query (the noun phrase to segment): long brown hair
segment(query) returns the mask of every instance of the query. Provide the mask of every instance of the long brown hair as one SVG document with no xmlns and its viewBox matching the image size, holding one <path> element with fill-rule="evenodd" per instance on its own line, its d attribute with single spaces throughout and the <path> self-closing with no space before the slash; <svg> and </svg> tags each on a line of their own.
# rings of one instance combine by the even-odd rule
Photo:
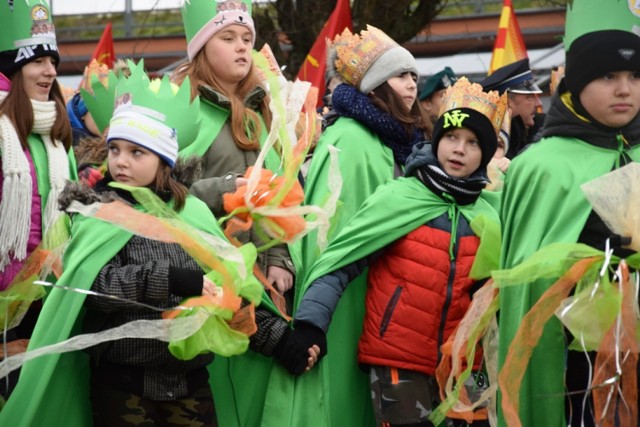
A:
<svg viewBox="0 0 640 427">
<path fill-rule="evenodd" d="M 151 186 L 157 193 L 166 192 L 170 193 L 172 198 L 174 201 L 174 207 L 175 211 L 179 212 L 184 208 L 188 191 L 187 187 L 176 180 L 172 175 L 172 169 L 165 161 L 161 159 L 161 163 L 157 170 L 155 178 L 151 185 Z"/>
<path fill-rule="evenodd" d="M 194 98 L 199 94 L 199 86 L 204 85 L 209 86 L 229 99 L 231 103 L 231 131 L 234 141 L 239 148 L 245 150 L 260 150 L 260 135 L 262 131 L 262 125 L 256 112 L 245 106 L 244 100 L 259 83 L 255 65 L 253 61 L 247 75 L 239 82 L 234 93 L 229 93 L 219 82 L 209 63 L 205 49 L 201 49 L 196 55 L 193 60 L 182 65 L 176 70 L 172 78 L 176 83 L 181 84 L 187 75 L 190 79 L 192 94 Z M 270 101 L 266 95 L 259 108 L 268 130 L 271 122 L 271 114 L 268 106 Z"/>
<path fill-rule="evenodd" d="M 27 149 L 28 145 L 27 140 L 32 131 L 34 123 L 34 115 L 31 101 L 24 88 L 24 81 L 21 69 L 11 77 L 11 88 L 6 97 L 0 105 L 0 115 L 6 115 L 13 124 L 18 136 L 23 149 Z M 62 142 L 64 147 L 68 151 L 72 144 L 72 129 L 67 114 L 63 95 L 57 80 L 54 80 L 49 95 L 49 100 L 54 101 L 56 109 L 56 118 L 51 130 L 50 137 L 55 145 L 57 140 Z"/>
<path fill-rule="evenodd" d="M 406 105 L 400 96 L 399 96 L 386 81 L 374 89 L 373 93 L 368 95 L 375 106 L 381 110 L 389 114 L 401 123 L 407 132 L 407 136 L 411 138 L 413 134 L 413 129 L 417 128 L 423 131 L 427 139 L 431 139 L 433 126 L 431 121 L 424 110 L 416 99 L 410 109 L 407 109 Z"/>
</svg>

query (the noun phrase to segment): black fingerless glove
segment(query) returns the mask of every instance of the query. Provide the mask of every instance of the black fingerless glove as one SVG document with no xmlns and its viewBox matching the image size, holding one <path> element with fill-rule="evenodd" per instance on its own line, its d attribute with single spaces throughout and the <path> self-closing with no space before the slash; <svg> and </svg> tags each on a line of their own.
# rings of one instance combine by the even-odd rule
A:
<svg viewBox="0 0 640 427">
<path fill-rule="evenodd" d="M 295 328 L 289 334 L 285 334 L 273 353 L 277 361 L 293 375 L 301 375 L 307 366 L 309 355 L 308 349 L 316 344 L 320 349 L 320 353 L 318 357 L 318 362 L 327 352 L 327 346 L 326 335 L 321 329 L 306 322 L 295 322 Z"/>
</svg>

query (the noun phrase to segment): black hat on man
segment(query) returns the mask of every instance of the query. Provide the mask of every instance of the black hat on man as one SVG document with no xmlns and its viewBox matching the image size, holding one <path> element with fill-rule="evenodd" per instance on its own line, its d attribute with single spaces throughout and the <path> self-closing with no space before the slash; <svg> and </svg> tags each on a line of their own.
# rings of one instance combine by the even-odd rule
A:
<svg viewBox="0 0 640 427">
<path fill-rule="evenodd" d="M 506 92 L 526 94 L 539 94 L 543 92 L 536 84 L 534 80 L 532 71 L 531 71 L 528 58 L 525 58 L 497 69 L 489 76 L 479 83 L 485 91 L 495 90 L 502 94 Z"/>
</svg>

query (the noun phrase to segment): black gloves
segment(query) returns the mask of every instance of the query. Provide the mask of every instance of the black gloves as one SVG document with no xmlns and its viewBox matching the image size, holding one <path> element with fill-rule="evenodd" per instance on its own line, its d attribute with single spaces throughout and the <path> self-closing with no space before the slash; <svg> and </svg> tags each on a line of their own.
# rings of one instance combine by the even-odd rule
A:
<svg viewBox="0 0 640 427">
<path fill-rule="evenodd" d="M 320 349 L 320 353 L 318 357 L 318 362 L 327 352 L 327 346 L 326 335 L 321 329 L 306 322 L 295 322 L 293 331 L 284 335 L 281 341 L 273 352 L 274 356 L 279 363 L 283 366 L 293 375 L 301 375 L 305 370 L 308 364 L 309 352 L 309 348 L 317 344 Z"/>
</svg>

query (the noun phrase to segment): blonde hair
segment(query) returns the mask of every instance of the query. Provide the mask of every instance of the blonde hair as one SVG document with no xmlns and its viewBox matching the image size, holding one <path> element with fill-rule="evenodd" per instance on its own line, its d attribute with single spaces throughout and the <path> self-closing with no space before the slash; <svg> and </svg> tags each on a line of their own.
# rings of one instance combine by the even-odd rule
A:
<svg viewBox="0 0 640 427">
<path fill-rule="evenodd" d="M 231 131 L 234 142 L 241 150 L 260 150 L 260 135 L 262 131 L 262 124 L 258 115 L 255 111 L 245 106 L 244 100 L 259 84 L 255 64 L 252 63 L 248 74 L 239 82 L 234 93 L 230 93 L 219 83 L 215 74 L 209 64 L 205 49 L 201 49 L 192 61 L 182 65 L 177 69 L 172 77 L 173 81 L 180 85 L 187 75 L 191 83 L 192 97 L 194 98 L 199 95 L 199 86 L 204 85 L 209 86 L 229 99 L 231 104 Z M 269 100 L 267 95 L 261 102 L 259 108 L 268 130 L 271 119 L 271 114 L 268 107 Z"/>
</svg>

